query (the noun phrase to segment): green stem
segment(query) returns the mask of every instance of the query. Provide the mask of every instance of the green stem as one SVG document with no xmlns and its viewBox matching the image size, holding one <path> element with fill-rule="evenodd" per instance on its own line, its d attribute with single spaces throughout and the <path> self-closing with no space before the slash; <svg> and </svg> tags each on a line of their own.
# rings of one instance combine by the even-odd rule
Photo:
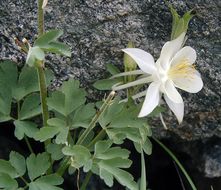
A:
<svg viewBox="0 0 221 190">
<path fill-rule="evenodd" d="M 141 177 L 140 186 L 140 190 L 146 190 L 146 185 L 147 187 L 146 182 L 146 171 L 145 162 L 144 155 L 142 147 L 141 148 L 141 168 L 142 166 L 141 171 Z"/>
<path fill-rule="evenodd" d="M 197 190 L 197 189 L 192 180 L 191 177 L 190 177 L 185 169 L 177 158 L 172 152 L 171 150 L 167 148 L 164 144 L 157 139 L 153 137 L 152 137 L 154 141 L 156 141 L 169 155 L 176 163 L 182 172 L 184 174 L 190 185 L 193 190 Z"/>
<path fill-rule="evenodd" d="M 95 126 L 97 122 L 102 114 L 107 108 L 109 105 L 109 104 L 114 97 L 115 96 L 115 92 L 113 90 L 108 96 L 107 98 L 102 105 L 99 111 L 94 117 L 89 125 L 89 126 L 82 134 L 78 140 L 76 144 L 82 144 L 85 139 L 90 132 Z M 57 174 L 61 176 L 62 176 L 67 168 L 68 168 L 70 160 L 70 157 L 66 157 L 61 164 L 57 171 Z"/>
<path fill-rule="evenodd" d="M 38 61 L 37 64 L 37 69 L 39 82 L 40 94 L 41 98 L 42 116 L 43 122 L 43 126 L 45 126 L 47 125 L 47 121 L 49 117 L 49 115 L 46 98 L 47 98 L 47 89 L 45 75 L 43 65 L 44 67 L 44 62 L 42 61 Z M 41 36 L 44 32 L 44 11 L 42 8 L 43 0 L 38 0 L 38 36 Z M 50 142 L 50 140 L 49 140 L 45 142 L 45 149 Z"/>
<path fill-rule="evenodd" d="M 91 170 L 90 172 L 88 172 L 81 187 L 80 190 L 86 190 L 87 185 L 92 175 L 92 174 Z"/>
<path fill-rule="evenodd" d="M 95 126 L 97 122 L 102 114 L 107 108 L 109 105 L 109 104 L 114 97 L 115 96 L 115 92 L 113 90 L 108 96 L 106 100 L 104 102 L 99 111 L 94 117 L 89 125 L 79 138 L 76 144 L 82 144 L 83 142 L 86 138 L 90 132 Z"/>
<path fill-rule="evenodd" d="M 64 173 L 67 168 L 68 168 L 70 160 L 70 157 L 66 157 L 61 164 L 56 173 L 61 176 L 63 176 Z"/>
<path fill-rule="evenodd" d="M 38 36 L 42 35 L 44 32 L 44 10 L 42 8 L 43 0 L 38 0 L 38 14 L 37 12 L 38 16 Z"/>
<path fill-rule="evenodd" d="M 29 150 L 31 153 L 35 153 L 34 152 L 28 139 L 25 135 L 24 138 Z"/>
<path fill-rule="evenodd" d="M 29 184 L 24 177 L 20 176 L 20 179 L 24 182 L 27 187 Z"/>
<path fill-rule="evenodd" d="M 87 144 L 87 148 L 89 148 L 95 144 L 98 140 L 103 139 L 106 134 L 106 133 L 105 129 L 102 129 L 96 136 L 89 144 L 88 146 Z"/>
</svg>

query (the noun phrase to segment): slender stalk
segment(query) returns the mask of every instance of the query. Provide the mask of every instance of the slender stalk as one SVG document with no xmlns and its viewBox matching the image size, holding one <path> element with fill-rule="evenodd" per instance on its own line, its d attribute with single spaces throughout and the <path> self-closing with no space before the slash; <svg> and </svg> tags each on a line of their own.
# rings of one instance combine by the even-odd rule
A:
<svg viewBox="0 0 221 190">
<path fill-rule="evenodd" d="M 42 9 L 43 1 L 44 0 L 38 0 L 38 14 L 37 12 L 38 16 L 38 36 L 42 35 L 44 32 L 44 10 Z"/>
<path fill-rule="evenodd" d="M 141 171 L 141 175 L 140 186 L 140 190 L 146 190 L 146 185 L 147 187 L 146 182 L 146 169 L 144 156 L 143 149 L 141 149 L 141 168 L 142 166 Z"/>
<path fill-rule="evenodd" d="M 94 117 L 89 125 L 89 126 L 82 134 L 79 138 L 76 144 L 82 144 L 85 139 L 90 132 L 95 126 L 98 120 L 102 114 L 107 108 L 109 105 L 109 104 L 114 97 L 115 96 L 115 92 L 113 90 L 108 96 L 106 100 L 104 102 L 99 111 Z M 70 157 L 66 157 L 61 164 L 56 173 L 61 176 L 62 176 L 67 168 L 68 168 L 69 164 L 71 158 Z"/>
<path fill-rule="evenodd" d="M 89 125 L 79 138 L 76 144 L 82 144 L 83 142 L 90 132 L 95 126 L 97 122 L 102 114 L 107 108 L 108 107 L 110 102 L 113 98 L 115 96 L 115 92 L 113 90 L 108 96 L 107 98 L 101 107 L 99 111 L 94 117 Z"/>
<path fill-rule="evenodd" d="M 42 61 L 38 61 L 37 64 L 37 68 L 39 83 L 40 92 L 41 102 L 42 112 L 43 126 L 45 126 L 47 125 L 47 121 L 49 117 L 49 115 L 46 98 L 47 98 L 47 89 L 45 76 L 44 69 L 44 62 Z M 42 8 L 43 0 L 38 0 L 38 36 L 41 36 L 44 32 L 44 11 Z M 45 142 L 45 148 L 50 142 L 50 140 L 49 140 Z"/>
<path fill-rule="evenodd" d="M 106 133 L 105 129 L 102 129 L 96 136 L 87 146 L 87 148 L 89 148 L 95 144 L 98 140 L 103 139 L 106 134 Z"/>
<path fill-rule="evenodd" d="M 56 173 L 61 176 L 62 176 L 67 168 L 68 168 L 70 160 L 71 160 L 70 157 L 66 157 L 61 164 Z"/>
<path fill-rule="evenodd" d="M 28 139 L 27 136 L 24 136 L 24 138 L 29 150 L 31 153 L 35 153 L 34 152 Z"/>
<path fill-rule="evenodd" d="M 92 173 L 90 170 L 87 174 L 81 187 L 80 190 L 86 190 L 87 184 L 88 184 L 90 179 L 92 175 Z"/>
<path fill-rule="evenodd" d="M 29 183 L 28 183 L 24 177 L 20 176 L 20 179 L 24 182 L 27 187 Z"/>
<path fill-rule="evenodd" d="M 197 190 L 197 189 L 192 180 L 191 177 L 190 177 L 185 169 L 177 158 L 172 152 L 171 150 L 167 148 L 164 144 L 157 139 L 153 137 L 152 137 L 154 141 L 158 143 L 169 155 L 176 163 L 184 175 L 188 181 L 192 189 L 193 190 Z"/>
</svg>

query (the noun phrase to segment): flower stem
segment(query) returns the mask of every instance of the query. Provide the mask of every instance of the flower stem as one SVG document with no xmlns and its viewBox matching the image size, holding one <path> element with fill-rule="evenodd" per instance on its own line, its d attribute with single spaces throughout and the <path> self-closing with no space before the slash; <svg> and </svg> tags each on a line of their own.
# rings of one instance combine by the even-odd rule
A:
<svg viewBox="0 0 221 190">
<path fill-rule="evenodd" d="M 37 64 L 37 68 L 39 83 L 40 92 L 41 102 L 42 112 L 43 126 L 45 126 L 47 125 L 47 121 L 49 117 L 49 115 L 46 98 L 47 98 L 47 89 L 45 76 L 44 69 L 44 62 L 42 61 L 38 61 Z M 44 32 L 44 11 L 42 8 L 43 0 L 38 0 L 38 36 L 41 36 Z M 48 141 L 45 141 L 45 149 L 50 142 L 50 140 L 46 140 Z"/>
<path fill-rule="evenodd" d="M 38 16 L 38 36 L 42 35 L 44 32 L 44 10 L 42 8 L 43 0 L 38 0 L 38 14 L 37 12 Z"/>
<path fill-rule="evenodd" d="M 62 176 L 67 168 L 68 168 L 70 160 L 70 157 L 66 157 L 61 164 L 56 173 L 61 176 Z"/>
<path fill-rule="evenodd" d="M 79 138 L 76 144 L 80 145 L 81 144 L 83 143 L 87 136 L 90 132 L 95 126 L 101 115 L 102 115 L 109 105 L 109 104 L 114 97 L 115 96 L 115 92 L 113 90 L 108 96 L 107 98 L 102 105 L 99 111 L 94 117 L 89 125 L 89 126 L 82 134 Z M 70 160 L 70 157 L 66 157 L 61 164 L 56 173 L 61 176 L 62 176 L 67 168 L 68 168 Z M 102 130 L 101 132 L 103 133 Z"/>
<path fill-rule="evenodd" d="M 80 190 L 86 190 L 87 185 L 92 175 L 92 173 L 90 170 L 87 174 L 81 187 Z"/>
<path fill-rule="evenodd" d="M 186 178 L 190 185 L 192 189 L 193 190 L 197 190 L 197 189 L 193 182 L 191 178 L 188 174 L 184 167 L 183 166 L 177 158 L 172 152 L 171 150 L 167 148 L 164 144 L 157 139 L 153 137 L 152 137 L 154 141 L 158 143 L 169 155 L 176 163 Z"/>
<path fill-rule="evenodd" d="M 109 104 L 114 97 L 115 96 L 115 92 L 113 90 L 108 96 L 106 100 L 104 102 L 99 111 L 94 117 L 89 125 L 79 138 L 76 144 L 82 144 L 83 142 L 90 132 L 95 126 L 97 122 L 102 114 L 107 108 L 109 105 Z"/>
<path fill-rule="evenodd" d="M 96 136 L 89 144 L 88 146 L 87 144 L 87 148 L 89 148 L 95 144 L 98 140 L 103 139 L 106 134 L 106 133 L 105 129 L 102 129 Z"/>
</svg>

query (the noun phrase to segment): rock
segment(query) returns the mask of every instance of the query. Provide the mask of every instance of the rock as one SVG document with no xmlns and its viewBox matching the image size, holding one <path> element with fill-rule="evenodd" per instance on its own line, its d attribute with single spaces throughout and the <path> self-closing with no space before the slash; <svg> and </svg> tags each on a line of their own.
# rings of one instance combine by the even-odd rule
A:
<svg viewBox="0 0 221 190">
<path fill-rule="evenodd" d="M 108 76 L 105 70 L 105 64 L 109 63 L 114 64 L 122 68 L 122 59 L 123 55 L 121 49 L 125 47 L 129 40 L 132 40 L 136 46 L 149 52 L 157 59 L 164 43 L 170 39 L 171 25 L 172 19 L 168 8 L 163 1 L 151 0 L 85 0 L 71 0 L 63 1 L 59 0 L 57 1 L 49 1 L 45 11 L 46 30 L 57 28 L 64 30 L 64 35 L 61 40 L 65 42 L 72 47 L 72 57 L 68 58 L 57 56 L 48 56 L 47 66 L 53 70 L 56 76 L 54 83 L 55 87 L 60 85 L 63 81 L 71 77 L 79 79 L 84 87 L 90 92 L 89 98 L 95 100 L 102 94 L 93 89 L 92 85 L 96 80 L 105 78 Z M 193 8 L 197 13 L 191 22 L 188 33 L 189 38 L 186 44 L 196 49 L 198 55 L 196 66 L 202 76 L 204 83 L 204 88 L 198 94 L 191 94 L 182 92 L 185 103 L 185 117 L 182 125 L 178 125 L 171 113 L 166 120 L 169 130 L 165 131 L 162 126 L 154 128 L 154 134 L 161 138 L 169 138 L 175 142 L 174 133 L 182 142 L 191 141 L 203 141 L 204 143 L 215 137 L 221 137 L 221 90 L 220 41 L 221 37 L 220 18 L 221 2 L 209 0 L 202 1 L 198 0 L 189 1 L 175 0 L 170 1 L 181 14 Z M 32 43 L 36 37 L 37 32 L 36 25 L 36 1 L 32 0 L 9 0 L 0 2 L 0 59 L 12 59 L 20 64 L 25 62 L 25 55 L 20 52 L 14 43 L 13 37 L 21 39 L 25 37 Z M 211 170 L 207 167 L 206 172 L 209 174 Z M 213 161 L 206 159 L 205 164 Z M 217 176 L 214 172 L 211 176 Z M 196 149 L 191 149 L 190 152 L 194 151 Z"/>
</svg>

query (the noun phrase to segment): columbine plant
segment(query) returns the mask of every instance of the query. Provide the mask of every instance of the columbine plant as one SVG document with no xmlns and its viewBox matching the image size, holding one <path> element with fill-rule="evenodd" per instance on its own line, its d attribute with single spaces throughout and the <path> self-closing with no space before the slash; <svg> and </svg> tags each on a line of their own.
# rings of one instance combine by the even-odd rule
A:
<svg viewBox="0 0 221 190">
<path fill-rule="evenodd" d="M 26 158 L 18 152 L 11 151 L 8 161 L 0 159 L 0 188 L 7 190 L 60 190 L 64 180 L 63 176 L 67 171 L 70 175 L 77 176 L 75 186 L 79 190 L 85 190 L 92 174 L 98 175 L 104 181 L 107 186 L 112 187 L 115 179 L 122 185 L 131 190 L 147 190 L 144 154 L 150 155 L 152 151 L 152 146 L 149 139 L 152 135 L 151 130 L 145 118 L 138 118 L 149 114 L 156 115 L 161 111 L 152 112 L 158 105 L 162 92 L 168 105 L 177 117 L 180 123 L 183 118 L 183 101 L 175 87 L 194 93 L 199 91 L 203 85 L 199 74 L 193 66 L 196 58 L 195 50 L 190 47 L 182 48 L 188 23 L 191 18 L 191 12 L 186 13 L 181 19 L 172 6 L 173 22 L 172 41 L 165 43 L 159 58 L 155 64 L 153 57 L 145 51 L 134 48 L 133 43 L 129 43 L 128 48 L 123 50 L 125 52 L 124 59 L 125 72 L 121 73 L 114 65 L 107 65 L 109 72 L 114 76 L 109 79 L 99 81 L 94 85 L 100 89 L 110 89 L 117 90 L 128 88 L 127 97 L 128 102 L 123 101 L 112 90 L 105 100 L 90 104 L 86 100 L 87 92 L 81 88 L 79 82 L 73 79 L 64 82 L 59 89 L 48 94 L 47 89 L 53 78 L 53 74 L 45 68 L 45 57 L 48 52 L 67 56 L 71 56 L 70 48 L 57 40 L 63 33 L 59 30 L 44 31 L 44 9 L 47 5 L 48 0 L 38 0 L 38 37 L 32 45 L 26 39 L 21 42 L 16 38 L 16 42 L 22 51 L 27 54 L 26 65 L 18 69 L 16 64 L 10 61 L 3 61 L 0 65 L 0 122 L 12 122 L 15 127 L 15 137 L 26 142 L 31 154 Z M 129 158 L 129 150 L 119 147 L 127 139 L 132 141 L 136 149 L 141 155 L 141 178 L 137 183 L 131 174 L 125 170 L 131 166 L 132 162 Z M 30 143 L 29 137 L 39 142 L 44 142 L 45 151 L 37 154 Z M 190 183 L 192 189 L 196 189 L 183 167 L 173 155 L 173 157 Z M 142 108 L 131 100 L 146 95 Z M 148 90 L 137 94 L 142 85 L 150 82 Z M 173 154 L 156 139 L 159 144 L 171 155 Z M 136 70 L 138 64 L 141 70 Z M 80 175 L 85 180 L 80 181 Z"/>
</svg>

